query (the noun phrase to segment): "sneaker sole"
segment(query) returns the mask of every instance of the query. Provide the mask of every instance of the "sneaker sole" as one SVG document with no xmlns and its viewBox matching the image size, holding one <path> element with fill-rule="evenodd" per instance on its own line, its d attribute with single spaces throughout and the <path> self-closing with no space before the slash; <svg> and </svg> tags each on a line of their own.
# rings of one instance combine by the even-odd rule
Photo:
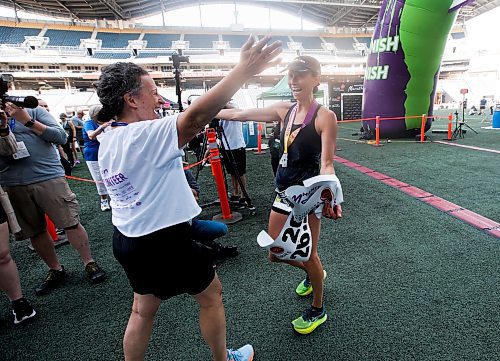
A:
<svg viewBox="0 0 500 361">
<path fill-rule="evenodd" d="M 296 294 L 299 296 L 304 297 L 310 295 L 313 291 L 312 285 L 307 291 L 303 293 L 299 293 L 296 288 Z M 324 275 L 323 282 L 326 279 L 327 275 L 326 271 L 324 270 L 323 269 Z"/>
<path fill-rule="evenodd" d="M 13 315 L 14 319 L 14 324 L 17 325 L 31 319 L 37 314 L 35 310 L 33 310 L 33 313 L 28 316 L 24 316 L 21 320 L 18 321 L 15 316 L 16 315 Z"/>
<path fill-rule="evenodd" d="M 325 316 L 316 322 L 311 325 L 310 327 L 303 329 L 297 329 L 294 325 L 294 330 L 298 333 L 304 335 L 312 333 L 315 329 L 326 321 L 328 317 L 326 313 Z"/>
</svg>

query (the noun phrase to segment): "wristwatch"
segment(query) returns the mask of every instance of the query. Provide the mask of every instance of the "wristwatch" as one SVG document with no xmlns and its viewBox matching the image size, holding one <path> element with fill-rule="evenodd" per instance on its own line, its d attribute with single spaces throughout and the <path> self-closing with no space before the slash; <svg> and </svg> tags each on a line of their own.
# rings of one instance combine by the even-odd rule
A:
<svg viewBox="0 0 500 361">
<path fill-rule="evenodd" d="M 24 126 L 29 128 L 33 126 L 35 124 L 35 120 L 32 118 L 24 124 Z"/>
</svg>

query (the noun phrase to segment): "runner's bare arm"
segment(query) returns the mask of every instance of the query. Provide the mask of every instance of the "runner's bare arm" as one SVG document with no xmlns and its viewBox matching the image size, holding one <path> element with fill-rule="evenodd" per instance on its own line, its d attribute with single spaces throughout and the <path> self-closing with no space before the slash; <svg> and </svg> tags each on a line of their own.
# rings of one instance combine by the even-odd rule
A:
<svg viewBox="0 0 500 361">
<path fill-rule="evenodd" d="M 320 174 L 335 174 L 335 170 L 333 164 L 336 146 L 337 128 L 337 120 L 335 115 L 332 111 L 325 109 L 321 109 L 318 115 L 318 124 L 322 143 L 321 164 L 321 169 Z M 342 209 L 340 205 L 325 204 L 323 211 L 323 215 L 328 218 L 337 219 L 342 217 Z"/>
<path fill-rule="evenodd" d="M 326 109 L 321 109 L 318 115 L 318 128 L 321 138 L 322 143 L 321 162 L 321 174 L 336 174 L 333 166 L 334 155 L 336 147 L 337 127 L 337 122 L 335 114 L 331 111 Z"/>
<path fill-rule="evenodd" d="M 286 113 L 291 106 L 291 103 L 287 102 L 279 102 L 264 108 L 244 109 L 239 109 L 235 108 L 229 109 L 224 109 L 219 112 L 215 117 L 219 119 L 239 121 L 254 121 L 270 123 L 276 122 L 280 122 L 285 117 Z"/>
</svg>

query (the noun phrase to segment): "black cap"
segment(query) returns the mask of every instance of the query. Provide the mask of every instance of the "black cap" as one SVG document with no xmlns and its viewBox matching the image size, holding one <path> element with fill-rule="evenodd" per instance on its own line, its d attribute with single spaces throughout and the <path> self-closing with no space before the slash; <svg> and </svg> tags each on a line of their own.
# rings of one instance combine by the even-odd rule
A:
<svg viewBox="0 0 500 361">
<path fill-rule="evenodd" d="M 309 56 L 300 56 L 295 58 L 292 62 L 288 64 L 286 70 L 291 71 L 301 72 L 310 71 L 315 75 L 321 75 L 321 66 L 318 60 L 313 57 Z"/>
</svg>

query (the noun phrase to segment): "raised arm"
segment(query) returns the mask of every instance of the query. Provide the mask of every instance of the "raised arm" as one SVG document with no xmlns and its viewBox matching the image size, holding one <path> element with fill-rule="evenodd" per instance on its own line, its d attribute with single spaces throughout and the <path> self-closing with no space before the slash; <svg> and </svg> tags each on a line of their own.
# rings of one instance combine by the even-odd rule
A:
<svg viewBox="0 0 500 361">
<path fill-rule="evenodd" d="M 291 103 L 285 102 L 279 102 L 264 108 L 244 109 L 239 109 L 235 108 L 231 109 L 224 109 L 219 112 L 216 116 L 216 118 L 227 120 L 242 121 L 254 121 L 270 123 L 277 122 L 281 121 L 283 119 L 291 105 Z"/>
<path fill-rule="evenodd" d="M 51 143 L 60 144 L 66 144 L 66 134 L 60 125 L 56 121 L 44 108 L 40 107 L 34 109 L 30 109 L 30 112 L 11 103 L 6 103 L 5 109 L 12 117 L 23 125 L 30 121 L 33 118 L 35 122 L 29 129 L 44 140 Z"/>
<path fill-rule="evenodd" d="M 258 74 L 267 68 L 278 64 L 280 59 L 274 60 L 278 54 L 282 51 L 280 42 L 275 42 L 267 46 L 267 44 L 271 37 L 267 36 L 255 43 L 255 39 L 251 36 L 242 48 L 240 54 L 240 60 L 233 70 L 215 86 L 203 95 L 184 112 L 179 115 L 177 123 L 177 127 L 179 143 L 179 147 L 185 146 L 204 126 L 210 122 L 231 98 L 236 91 L 252 76 Z"/>
<path fill-rule="evenodd" d="M 98 135 L 102 133 L 107 127 L 111 125 L 112 121 L 110 121 L 102 124 L 97 128 L 94 130 L 88 130 L 87 131 L 85 123 L 84 126 L 83 131 L 86 131 L 87 134 L 90 140 L 96 140 Z"/>
</svg>

